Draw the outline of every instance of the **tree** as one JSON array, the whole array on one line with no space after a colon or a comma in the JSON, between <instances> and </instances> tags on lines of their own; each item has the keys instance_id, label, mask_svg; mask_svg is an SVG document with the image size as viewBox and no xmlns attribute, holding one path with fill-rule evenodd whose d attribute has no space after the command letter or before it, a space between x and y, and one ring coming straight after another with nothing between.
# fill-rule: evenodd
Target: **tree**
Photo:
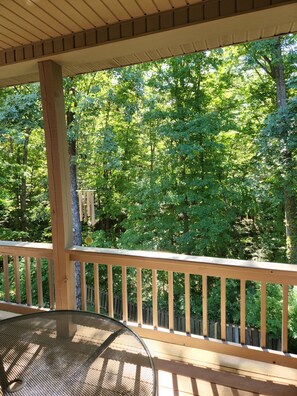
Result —
<instances>
[{"instance_id":1,"label":"tree","mask_svg":"<svg viewBox=\"0 0 297 396\"><path fill-rule=\"evenodd\" d=\"M78 198L77 171L77 136L79 133L79 124L76 119L76 111L77 103L75 82L73 78L65 79L64 87L66 102L66 122L67 130L68 150L69 158L70 180L72 211L73 233L73 244L77 246L82 246L82 228L80 218ZM76 307L80 310L82 305L81 296L81 282L80 263L75 261L75 278L76 300Z\"/></svg>"},{"instance_id":2,"label":"tree","mask_svg":"<svg viewBox=\"0 0 297 396\"><path fill-rule=\"evenodd\" d=\"M4 90L0 114L0 139L2 160L0 170L3 181L2 188L3 204L6 212L2 219L2 223L6 230L6 237L16 239L23 238L31 240L41 240L48 237L49 217L46 175L46 166L44 138L42 132L42 119L39 90L38 85L34 84Z\"/></svg>"},{"instance_id":3,"label":"tree","mask_svg":"<svg viewBox=\"0 0 297 396\"><path fill-rule=\"evenodd\" d=\"M218 140L219 131L226 129L230 116L228 100L220 101L218 105L214 105L209 86L222 66L221 51L215 51L211 54L206 53L172 59L154 64L144 78L146 82L145 100L142 112L142 127L145 132L142 139L145 150L142 159L142 166L138 172L135 187L129 193L130 202L128 216L124 223L126 230L119 242L121 246L135 246L146 249L171 250L182 253L225 255L225 239L230 237L232 220L235 212L226 205L224 197L227 193L225 186L221 181L223 158L222 144Z\"/></svg>"},{"instance_id":4,"label":"tree","mask_svg":"<svg viewBox=\"0 0 297 396\"><path fill-rule=\"evenodd\" d=\"M249 45L247 54L249 59L253 61L254 67L258 67L268 75L273 81L275 88L274 92L276 112L273 113L267 118L265 127L259 137L259 151L266 165L266 171L268 171L270 165L274 165L274 174L277 178L276 182L282 191L284 205L286 238L287 258L290 263L297 263L297 210L295 177L296 157L296 114L294 111L294 100L288 105L287 88L285 73L286 60L285 57L289 57L290 53L284 54L282 51L282 46L285 41L278 37L261 43L253 43ZM292 41L291 36L286 41ZM292 60L290 60L289 67L292 63Z\"/></svg>"}]
</instances>

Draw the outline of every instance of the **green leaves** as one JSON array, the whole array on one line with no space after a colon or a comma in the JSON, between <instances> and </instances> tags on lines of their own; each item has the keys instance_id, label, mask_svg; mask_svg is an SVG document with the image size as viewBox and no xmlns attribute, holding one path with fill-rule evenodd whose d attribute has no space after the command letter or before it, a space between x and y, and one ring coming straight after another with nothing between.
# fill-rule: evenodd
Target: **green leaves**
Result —
<instances>
[{"instance_id":1,"label":"green leaves","mask_svg":"<svg viewBox=\"0 0 297 396\"><path fill-rule=\"evenodd\" d=\"M286 231L284 221L285 206L290 202L293 216L296 194L297 145L296 54L296 36L291 35L284 38L224 48L142 65L89 74L66 79L64 83L69 143L75 142L77 151L71 157L78 169L78 189L95 190L96 225L91 228L84 225L84 233L94 246L120 248L169 251L188 254L283 262L290 258L286 253ZM50 233L45 156L38 87L33 85L14 89L1 90L0 99L0 178L1 184L0 199L1 229L8 238L50 239ZM259 284L249 283L247 295L248 324L252 326L259 326ZM236 280L227 285L228 301L234 296L235 304L228 306L228 320L238 323L239 285ZM277 96L276 72L281 60L285 78L286 105L277 108ZM279 313L272 309L274 299L281 300L278 286L274 289L269 286L271 314L268 318L272 331L278 335ZM216 320L220 285L218 279L209 279L209 287L211 291L209 315ZM183 277L175 273L176 309L182 312L184 307ZM192 300L192 311L201 315L201 304ZM292 319L289 329L295 338L296 331ZM166 306L166 290L159 304ZM190 286L199 289L202 283L198 280ZM131 280L131 294L135 291ZM167 277L162 274L164 286Z\"/></svg>"},{"instance_id":2,"label":"green leaves","mask_svg":"<svg viewBox=\"0 0 297 396\"><path fill-rule=\"evenodd\" d=\"M47 189L47 173L45 159L45 146L42 128L42 119L39 89L37 84L10 89L3 90L2 105L0 109L0 154L1 158L0 175L2 182L2 196L4 204L1 213L1 224L3 231L2 239L8 239L43 240L43 230L49 225L49 210L44 209L48 206Z\"/></svg>"}]
</instances>

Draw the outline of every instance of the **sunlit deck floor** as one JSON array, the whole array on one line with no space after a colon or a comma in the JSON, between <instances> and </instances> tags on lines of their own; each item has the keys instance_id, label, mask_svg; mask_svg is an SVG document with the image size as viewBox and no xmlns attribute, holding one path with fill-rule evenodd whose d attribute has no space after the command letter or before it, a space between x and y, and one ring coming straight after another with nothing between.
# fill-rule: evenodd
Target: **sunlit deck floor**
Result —
<instances>
[{"instance_id":1,"label":"sunlit deck floor","mask_svg":"<svg viewBox=\"0 0 297 396\"><path fill-rule=\"evenodd\" d=\"M159 391L159 396L187 396L191 395L198 396L252 396L265 395L290 396L297 395L297 368L295 369L219 354L202 350L149 340L144 340L153 355L157 374L157 383Z\"/></svg>"},{"instance_id":2,"label":"sunlit deck floor","mask_svg":"<svg viewBox=\"0 0 297 396\"><path fill-rule=\"evenodd\" d=\"M158 392L158 396L256 396L260 395L283 396L290 396L297 395L297 368L293 369L225 355L218 354L211 352L145 339L145 342L151 352L155 363ZM0 311L0 320L15 315L7 312Z\"/></svg>"}]
</instances>

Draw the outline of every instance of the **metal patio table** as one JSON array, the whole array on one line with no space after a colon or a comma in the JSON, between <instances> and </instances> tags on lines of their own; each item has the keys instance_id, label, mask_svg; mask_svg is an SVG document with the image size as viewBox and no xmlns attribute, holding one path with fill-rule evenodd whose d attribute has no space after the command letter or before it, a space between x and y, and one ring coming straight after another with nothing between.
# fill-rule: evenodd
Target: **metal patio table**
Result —
<instances>
[{"instance_id":1,"label":"metal patio table","mask_svg":"<svg viewBox=\"0 0 297 396\"><path fill-rule=\"evenodd\" d=\"M10 318L0 322L0 364L1 390L3 395L56 395L87 396L100 395L104 396L133 395L150 396L156 394L155 374L153 362L148 349L138 335L121 322L103 315L79 311L51 311L36 313Z\"/></svg>"}]
</instances>

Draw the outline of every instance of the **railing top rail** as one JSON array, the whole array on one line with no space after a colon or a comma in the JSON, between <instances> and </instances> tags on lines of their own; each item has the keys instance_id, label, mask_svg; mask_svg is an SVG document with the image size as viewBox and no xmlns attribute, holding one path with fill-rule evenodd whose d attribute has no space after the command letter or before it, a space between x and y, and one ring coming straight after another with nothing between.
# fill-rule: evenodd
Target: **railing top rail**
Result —
<instances>
[{"instance_id":1,"label":"railing top rail","mask_svg":"<svg viewBox=\"0 0 297 396\"><path fill-rule=\"evenodd\" d=\"M232 273L232 277L236 278L237 272L241 272L238 278L257 279L258 275L250 276L257 273L262 273L262 277L268 276L267 282L273 277L275 282L276 275L281 275L280 283L284 283L292 281L292 285L297 283L297 265L266 262L247 261L232 259L228 259L197 256L159 252L121 250L101 248L74 246L66 250L72 260L96 262L103 264L124 265L131 265L145 267L145 268L170 270L179 272L202 273L206 272L210 275L224 276L228 277Z\"/></svg>"},{"instance_id":2,"label":"railing top rail","mask_svg":"<svg viewBox=\"0 0 297 396\"><path fill-rule=\"evenodd\" d=\"M19 241L0 241L0 254L5 254L15 256L29 256L43 258L52 258L53 252L52 244L46 243L25 242Z\"/></svg>"},{"instance_id":3,"label":"railing top rail","mask_svg":"<svg viewBox=\"0 0 297 396\"><path fill-rule=\"evenodd\" d=\"M185 255L164 252L142 251L137 251L89 247L73 246L65 250L69 254L70 260L75 261L91 262L101 264L122 265L154 269L197 274L205 274L211 276L231 277L236 279L259 280L271 281L277 283L290 284L297 285L297 265L277 263L249 261L232 259ZM24 256L52 258L53 254L52 244L14 241L0 241L0 254L5 254L15 256Z\"/></svg>"}]
</instances>

